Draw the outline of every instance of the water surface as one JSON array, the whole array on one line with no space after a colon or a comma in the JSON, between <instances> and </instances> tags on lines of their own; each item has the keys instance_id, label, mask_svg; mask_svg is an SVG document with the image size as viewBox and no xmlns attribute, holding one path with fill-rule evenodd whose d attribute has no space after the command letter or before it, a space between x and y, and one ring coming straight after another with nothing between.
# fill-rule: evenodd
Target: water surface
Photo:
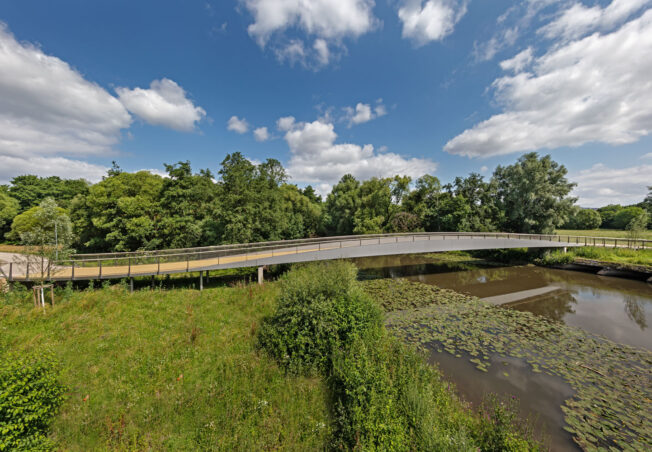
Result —
<instances>
[{"instance_id":1,"label":"water surface","mask_svg":"<svg viewBox=\"0 0 652 452\"><path fill-rule=\"evenodd\" d=\"M479 297L508 308L531 312L600 335L617 342L652 350L652 285L644 282L572 271L551 269L532 266L487 266L480 268L474 264L438 262L424 256L383 256L354 260L363 273L375 277L404 278ZM573 395L573 390L563 379L543 373L534 373L529 365L522 359L493 355L488 372L481 372L465 357L460 358L432 349L429 357L456 386L461 395L474 405L479 404L485 395L491 392L519 398L521 415L534 420L537 432L547 435L549 448L556 451L579 450L569 434L563 429L565 423L561 405Z\"/></svg>"}]
</instances>

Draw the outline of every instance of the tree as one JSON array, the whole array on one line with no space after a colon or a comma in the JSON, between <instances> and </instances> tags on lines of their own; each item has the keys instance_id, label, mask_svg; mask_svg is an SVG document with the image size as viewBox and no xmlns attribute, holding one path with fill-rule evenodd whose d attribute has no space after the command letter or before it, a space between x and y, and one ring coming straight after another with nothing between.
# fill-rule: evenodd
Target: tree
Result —
<instances>
[{"instance_id":1,"label":"tree","mask_svg":"<svg viewBox=\"0 0 652 452\"><path fill-rule=\"evenodd\" d=\"M466 178L456 177L453 186L453 192L454 196L463 198L466 202L468 206L466 210L464 221L464 228L459 230L480 232L496 230L496 223L499 219L498 210L495 203L496 193L496 184L492 182L487 183L479 173L472 173Z\"/></svg>"},{"instance_id":2,"label":"tree","mask_svg":"<svg viewBox=\"0 0 652 452\"><path fill-rule=\"evenodd\" d=\"M12 226L12 234L20 237L20 241L27 249L27 253L18 259L29 267L30 271L38 269L35 276L43 281L54 269L53 265L57 260L67 258L72 252L70 245L73 240L72 227L71 222L65 210L58 206L53 198L45 198L40 204L17 216L14 220Z\"/></svg>"},{"instance_id":3,"label":"tree","mask_svg":"<svg viewBox=\"0 0 652 452\"><path fill-rule=\"evenodd\" d=\"M427 231L432 231L437 229L431 229L426 225L431 222L426 220L426 217L431 218L433 211L437 209L437 205L442 196L441 189L441 183L437 177L430 175L424 175L415 182L415 188L404 197L402 207L404 211L412 213L418 218L421 225L425 226Z\"/></svg>"},{"instance_id":4,"label":"tree","mask_svg":"<svg viewBox=\"0 0 652 452\"><path fill-rule=\"evenodd\" d=\"M348 235L353 233L354 225L354 216L359 204L358 191L360 184L352 175L346 173L333 188L326 201L324 222L326 229L327 235Z\"/></svg>"},{"instance_id":5,"label":"tree","mask_svg":"<svg viewBox=\"0 0 652 452\"><path fill-rule=\"evenodd\" d=\"M357 196L359 200L358 206L354 214L354 234L373 234L382 233L388 224L392 213L392 179L382 179L374 177L362 183L357 191Z\"/></svg>"},{"instance_id":6,"label":"tree","mask_svg":"<svg viewBox=\"0 0 652 452\"><path fill-rule=\"evenodd\" d=\"M623 230L627 228L631 221L647 212L643 208L632 206L621 208L615 216L612 222L614 228Z\"/></svg>"},{"instance_id":7,"label":"tree","mask_svg":"<svg viewBox=\"0 0 652 452\"><path fill-rule=\"evenodd\" d=\"M163 178L145 171L140 171L135 173L121 172L108 175L101 181L90 188L87 195L78 196L71 202L71 217L74 229L78 238L77 244L82 249L95 252L122 251L133 251L143 249L157 249L161 243L160 221L161 217L160 201L163 184Z\"/></svg>"},{"instance_id":8,"label":"tree","mask_svg":"<svg viewBox=\"0 0 652 452\"><path fill-rule=\"evenodd\" d=\"M38 205L44 199L50 197L56 200L59 205L63 207L68 207L71 201L76 195L87 193L90 184L86 181L82 179L73 179L65 180L55 176L42 178L34 175L23 175L12 178L9 190L10 195L19 201L21 212Z\"/></svg>"},{"instance_id":9,"label":"tree","mask_svg":"<svg viewBox=\"0 0 652 452\"><path fill-rule=\"evenodd\" d=\"M14 217L18 214L20 206L17 200L10 196L8 192L0 187L0 240L9 230Z\"/></svg>"},{"instance_id":10,"label":"tree","mask_svg":"<svg viewBox=\"0 0 652 452\"><path fill-rule=\"evenodd\" d=\"M213 174L208 170L201 170L199 174L193 174L190 163L186 161L171 165L165 164L169 177L164 179L161 192L160 207L161 211L160 238L162 247L173 248L185 248L212 244L206 236L206 231L209 227L206 223L211 219L210 215L212 211L210 207L215 200L217 190L213 181Z\"/></svg>"},{"instance_id":11,"label":"tree","mask_svg":"<svg viewBox=\"0 0 652 452\"><path fill-rule=\"evenodd\" d=\"M219 172L221 179L219 183L220 209L221 213L215 233L223 243L243 243L282 239L288 227L288 219L283 210L284 201L283 194L280 188L285 182L287 178L286 172L280 163L274 159L270 159L258 165L253 164L240 153L237 152L226 156Z\"/></svg>"},{"instance_id":12,"label":"tree","mask_svg":"<svg viewBox=\"0 0 652 452\"><path fill-rule=\"evenodd\" d=\"M569 220L567 224L570 229L575 229L586 230L595 229L599 228L602 223L602 218L597 210L589 209L579 209Z\"/></svg>"},{"instance_id":13,"label":"tree","mask_svg":"<svg viewBox=\"0 0 652 452\"><path fill-rule=\"evenodd\" d=\"M615 204L611 204L597 209L600 214L602 218L602 222L601 227L607 229L615 228L614 224L614 220L619 211L623 209L622 205Z\"/></svg>"},{"instance_id":14,"label":"tree","mask_svg":"<svg viewBox=\"0 0 652 452\"><path fill-rule=\"evenodd\" d=\"M628 231L628 235L632 240L636 240L640 238L642 233L646 230L649 219L649 214L645 211L644 211L635 217L627 224L626 229Z\"/></svg>"},{"instance_id":15,"label":"tree","mask_svg":"<svg viewBox=\"0 0 652 452\"><path fill-rule=\"evenodd\" d=\"M496 185L497 192L496 203L505 216L502 220L502 230L526 233L551 233L566 221L576 199L568 196L575 184L568 182L566 178L567 171L565 167L553 161L549 155L539 159L538 153L528 153L519 158L515 164L504 167L498 165L493 176L493 181Z\"/></svg>"},{"instance_id":16,"label":"tree","mask_svg":"<svg viewBox=\"0 0 652 452\"><path fill-rule=\"evenodd\" d=\"M284 184L280 189L282 193L284 202L283 207L283 211L287 221L285 229L282 234L284 239L296 239L316 236L320 228L320 224L322 213L322 207L321 203L316 201L317 197L308 196L294 184Z\"/></svg>"}]
</instances>

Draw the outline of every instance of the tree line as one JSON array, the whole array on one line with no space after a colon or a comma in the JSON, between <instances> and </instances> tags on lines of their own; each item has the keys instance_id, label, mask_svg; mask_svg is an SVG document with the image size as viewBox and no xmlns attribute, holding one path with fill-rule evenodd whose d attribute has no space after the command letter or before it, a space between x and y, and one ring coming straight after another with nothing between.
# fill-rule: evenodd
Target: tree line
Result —
<instances>
[{"instance_id":1,"label":"tree line","mask_svg":"<svg viewBox=\"0 0 652 452\"><path fill-rule=\"evenodd\" d=\"M359 180L349 174L343 176L324 200L310 185L302 188L288 182L288 175L279 161L271 158L257 165L236 152L226 156L215 175L207 168L194 173L188 161L165 165L167 178L145 171L127 172L114 165L100 182L91 184L81 179L67 180L56 177L19 176L0 188L0 236L11 242L20 242L35 236L33 232L37 227L40 246L68 236L73 247L79 252L100 252L176 248L336 235L421 231L497 231L531 233L551 233L560 226L625 228L635 219L647 225L652 207L652 195L635 207L607 206L599 210L579 209L570 193L575 184L568 181L566 168L548 157L529 152L511 165L498 166L489 180L475 172L443 185L436 176L426 175L413 181L407 176Z\"/></svg>"}]
</instances>

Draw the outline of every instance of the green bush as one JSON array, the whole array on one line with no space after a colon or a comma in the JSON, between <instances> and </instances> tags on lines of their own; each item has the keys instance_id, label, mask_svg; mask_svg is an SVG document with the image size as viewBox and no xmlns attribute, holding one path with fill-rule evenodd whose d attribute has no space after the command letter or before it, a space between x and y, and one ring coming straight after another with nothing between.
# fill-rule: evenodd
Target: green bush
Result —
<instances>
[{"instance_id":1,"label":"green bush","mask_svg":"<svg viewBox=\"0 0 652 452\"><path fill-rule=\"evenodd\" d=\"M8 355L0 359L0 451L17 450L53 450L53 444L47 437L48 430L51 420L57 412L63 400L64 389L58 382L57 366L49 356L38 357Z\"/></svg>"},{"instance_id":2,"label":"green bush","mask_svg":"<svg viewBox=\"0 0 652 452\"><path fill-rule=\"evenodd\" d=\"M569 252L564 253L559 251L555 251L553 252L549 252L545 254L540 258L533 261L538 265L542 265L546 266L559 265L569 264L573 262L576 256L573 253Z\"/></svg>"},{"instance_id":3,"label":"green bush","mask_svg":"<svg viewBox=\"0 0 652 452\"><path fill-rule=\"evenodd\" d=\"M258 343L291 372L319 371L327 379L333 418L331 448L335 450L402 451L422 450L477 451L480 444L490 447L502 444L509 450L532 450L537 448L536 443L522 436L520 430L505 420L513 421L516 415L506 408L483 422L461 404L437 370L431 367L423 357L395 338L388 336L382 324L378 306L362 293L356 278L356 268L347 262L312 264L295 268L283 276L275 314L264 321L258 333Z\"/></svg>"},{"instance_id":4,"label":"green bush","mask_svg":"<svg viewBox=\"0 0 652 452\"><path fill-rule=\"evenodd\" d=\"M357 270L353 264L341 262L328 262L311 264L295 268L280 279L281 289L275 313L263 321L258 337L258 344L274 357L289 371L295 373L305 373L313 371L329 372L332 364L332 354L335 350L347 348L355 338L371 330L379 331L381 324L380 310L360 289L356 280Z\"/></svg>"},{"instance_id":5,"label":"green bush","mask_svg":"<svg viewBox=\"0 0 652 452\"><path fill-rule=\"evenodd\" d=\"M514 452L538 450L542 447L532 440L532 430L529 424L520 420L517 413L517 402L515 398L500 398L492 393L483 400L473 433L480 449L484 452Z\"/></svg>"}]
</instances>

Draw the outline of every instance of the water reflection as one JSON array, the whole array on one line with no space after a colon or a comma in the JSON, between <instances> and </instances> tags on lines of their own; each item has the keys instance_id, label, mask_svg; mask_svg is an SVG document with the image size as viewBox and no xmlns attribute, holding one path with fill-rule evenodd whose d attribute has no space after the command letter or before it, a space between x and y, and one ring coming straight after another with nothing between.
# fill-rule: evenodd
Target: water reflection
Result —
<instances>
[{"instance_id":1,"label":"water reflection","mask_svg":"<svg viewBox=\"0 0 652 452\"><path fill-rule=\"evenodd\" d=\"M506 306L515 309L532 312L604 336L614 341L652 350L652 332L649 327L652 322L652 286L644 282L573 271L551 269L532 266L501 266L479 267L475 264L441 262L422 256L383 256L379 257L356 259L356 263L363 273L384 277L401 277L454 290L482 298L490 298L511 300ZM523 292L523 298L518 297L518 292ZM544 292L535 296L528 295Z\"/></svg>"}]
</instances>

